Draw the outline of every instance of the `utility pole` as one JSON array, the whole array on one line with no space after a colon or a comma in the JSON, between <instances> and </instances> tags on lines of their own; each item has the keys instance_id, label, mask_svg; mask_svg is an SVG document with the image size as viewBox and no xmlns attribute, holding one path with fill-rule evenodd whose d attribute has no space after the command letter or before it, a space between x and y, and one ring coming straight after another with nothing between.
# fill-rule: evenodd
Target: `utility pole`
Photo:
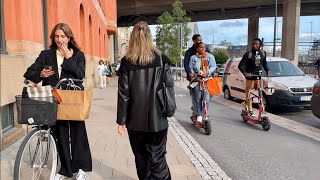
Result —
<instances>
[{"instance_id":1,"label":"utility pole","mask_svg":"<svg viewBox=\"0 0 320 180\"><path fill-rule=\"evenodd\" d=\"M273 57L275 57L276 45L276 37L277 23L277 0L275 0L275 10L274 25L274 33L273 48Z\"/></svg>"},{"instance_id":2,"label":"utility pole","mask_svg":"<svg viewBox=\"0 0 320 180\"><path fill-rule=\"evenodd\" d=\"M183 62L182 56L183 42L183 28L181 23L180 28L180 54L179 52L180 56L180 86L182 86L182 60Z\"/></svg>"},{"instance_id":3,"label":"utility pole","mask_svg":"<svg viewBox=\"0 0 320 180\"><path fill-rule=\"evenodd\" d=\"M310 51L311 55L314 55L314 53L312 53L313 49L313 34L312 29L313 31L312 26L313 22L312 21L310 22L311 28L311 48L310 49L311 53Z\"/></svg>"},{"instance_id":4,"label":"utility pole","mask_svg":"<svg viewBox=\"0 0 320 180\"><path fill-rule=\"evenodd\" d=\"M312 26L313 22L310 22L311 26L311 42L313 42L313 34L312 29L313 31Z\"/></svg>"}]
</instances>

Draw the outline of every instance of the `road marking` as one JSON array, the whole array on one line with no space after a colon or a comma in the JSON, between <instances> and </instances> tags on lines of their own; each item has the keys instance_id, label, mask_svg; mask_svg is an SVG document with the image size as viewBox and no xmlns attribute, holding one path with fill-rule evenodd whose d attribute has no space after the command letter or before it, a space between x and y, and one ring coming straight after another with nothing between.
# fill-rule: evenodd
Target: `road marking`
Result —
<instances>
[{"instance_id":1,"label":"road marking","mask_svg":"<svg viewBox=\"0 0 320 180\"><path fill-rule=\"evenodd\" d=\"M308 137L318 141L320 141L320 129L309 126L289 119L285 118L269 113L267 113L267 115L272 123L292 131ZM225 99L221 96L214 96L213 95L212 100L234 109L239 110L239 119L241 119L240 115L240 111L244 108L239 104ZM254 110L256 114L257 112L258 114L258 110Z\"/></svg>"},{"instance_id":2,"label":"road marking","mask_svg":"<svg viewBox=\"0 0 320 180\"><path fill-rule=\"evenodd\" d=\"M203 179L224 180L232 180L227 175L218 165L209 155L197 142L181 125L174 117L169 117L171 118L168 118L170 126L170 128L169 129L186 154L191 162L195 167Z\"/></svg>"}]
</instances>

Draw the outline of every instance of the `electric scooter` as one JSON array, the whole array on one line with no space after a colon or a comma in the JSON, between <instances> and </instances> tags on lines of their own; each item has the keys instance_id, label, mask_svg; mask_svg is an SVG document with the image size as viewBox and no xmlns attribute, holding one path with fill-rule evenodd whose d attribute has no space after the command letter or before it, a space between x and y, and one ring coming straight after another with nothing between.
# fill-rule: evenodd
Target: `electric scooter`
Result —
<instances>
[{"instance_id":1,"label":"electric scooter","mask_svg":"<svg viewBox=\"0 0 320 180\"><path fill-rule=\"evenodd\" d=\"M196 78L192 80L192 82L196 82L200 83L200 87L202 98L202 105L203 109L202 114L202 122L198 122L196 116L192 116L190 117L192 121L195 126L201 129L203 128L204 129L206 134L209 135L211 134L212 130L210 119L209 115L208 117L208 112L207 101L205 98L205 91L207 87L205 82L210 79L212 78L210 77L205 78L199 75L198 74ZM194 111L195 106L191 109Z\"/></svg>"},{"instance_id":2,"label":"electric scooter","mask_svg":"<svg viewBox=\"0 0 320 180\"><path fill-rule=\"evenodd\" d=\"M253 117L249 116L248 108L244 101L244 103L245 109L243 110L242 111L241 115L243 119L244 123L248 121L254 124L258 124L262 125L263 130L267 131L270 130L271 126L270 120L269 119L266 115L265 108L265 106L263 102L263 97L261 85L260 79L261 80L262 71L261 70L256 73L257 74L252 74L252 77L256 77L255 84L257 92L258 90L258 95L254 94L255 93L250 92L248 98L252 100L255 98L259 99L258 100L259 111L258 116L259 117Z\"/></svg>"}]
</instances>

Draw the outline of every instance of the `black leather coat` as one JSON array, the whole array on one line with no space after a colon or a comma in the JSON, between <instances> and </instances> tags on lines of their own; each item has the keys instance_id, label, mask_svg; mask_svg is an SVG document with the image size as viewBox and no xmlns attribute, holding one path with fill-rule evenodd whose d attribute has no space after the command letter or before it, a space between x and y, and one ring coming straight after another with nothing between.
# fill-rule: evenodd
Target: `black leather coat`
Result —
<instances>
[{"instance_id":1,"label":"black leather coat","mask_svg":"<svg viewBox=\"0 0 320 180\"><path fill-rule=\"evenodd\" d=\"M161 109L156 94L157 90L160 88L161 78L160 56L156 56L155 60L150 64L146 66L134 65L129 62L125 57L121 60L121 65L119 70L118 91L117 123L121 125L126 125L127 130L147 132L158 132L167 128L168 128L168 122L166 117L161 113ZM168 58L164 55L162 55L163 65L167 72L171 72ZM173 79L171 73L165 73L167 85L173 87L174 85Z\"/></svg>"}]
</instances>

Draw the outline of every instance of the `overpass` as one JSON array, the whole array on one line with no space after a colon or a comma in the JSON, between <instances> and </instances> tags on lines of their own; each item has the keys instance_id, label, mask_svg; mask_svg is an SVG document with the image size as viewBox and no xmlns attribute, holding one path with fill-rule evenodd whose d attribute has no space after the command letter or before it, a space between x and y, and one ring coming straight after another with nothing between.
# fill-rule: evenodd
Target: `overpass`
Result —
<instances>
[{"instance_id":1,"label":"overpass","mask_svg":"<svg viewBox=\"0 0 320 180\"><path fill-rule=\"evenodd\" d=\"M194 21L220 20L231 19L248 18L248 42L250 42L255 37L259 37L258 31L259 29L259 17L274 17L275 13L275 0L181 0L188 16ZM300 15L304 16L311 15L320 15L320 0L278 0L278 16L283 16L282 43L282 56L295 61L297 64L298 60L298 45L299 37ZM131 26L142 20L154 25L156 20L163 12L172 10L172 4L175 0L117 0L118 14L118 26ZM248 43L249 46L252 43Z\"/></svg>"}]
</instances>

